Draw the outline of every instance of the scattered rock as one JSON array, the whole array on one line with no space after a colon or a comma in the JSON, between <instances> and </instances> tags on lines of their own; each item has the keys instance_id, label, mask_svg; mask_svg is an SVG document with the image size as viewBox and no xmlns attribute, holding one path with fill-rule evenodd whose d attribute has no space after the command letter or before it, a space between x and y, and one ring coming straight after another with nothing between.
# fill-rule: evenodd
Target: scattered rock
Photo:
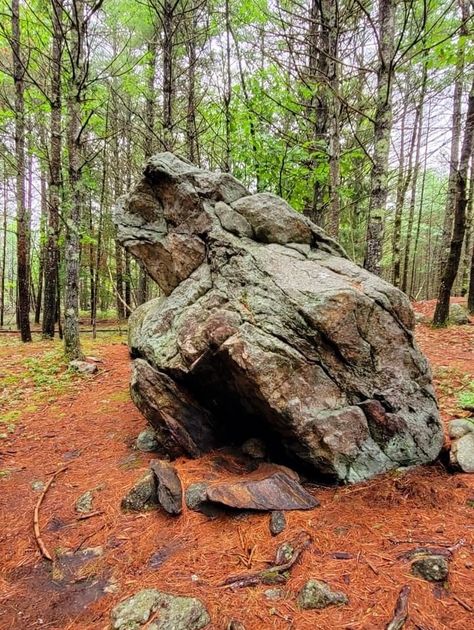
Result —
<instances>
[{"instance_id":1,"label":"scattered rock","mask_svg":"<svg viewBox=\"0 0 474 630\"><path fill-rule=\"evenodd\" d=\"M159 460L154 460L150 463L150 467L156 478L158 502L170 515L179 515L182 511L182 503L183 493L181 481L175 468L167 462Z\"/></svg>"},{"instance_id":2,"label":"scattered rock","mask_svg":"<svg viewBox=\"0 0 474 630\"><path fill-rule=\"evenodd\" d=\"M282 589L276 588L272 588L264 591L264 596L269 600L274 601L282 599L284 597L284 593Z\"/></svg>"},{"instance_id":3,"label":"scattered rock","mask_svg":"<svg viewBox=\"0 0 474 630\"><path fill-rule=\"evenodd\" d=\"M69 363L69 367L74 370L80 373L85 374L93 374L97 372L98 368L96 364L91 362L78 360L74 360Z\"/></svg>"},{"instance_id":4,"label":"scattered rock","mask_svg":"<svg viewBox=\"0 0 474 630\"><path fill-rule=\"evenodd\" d=\"M457 468L466 473L474 473L474 433L468 433L457 439L451 443L450 454L450 463Z\"/></svg>"},{"instance_id":5,"label":"scattered rock","mask_svg":"<svg viewBox=\"0 0 474 630\"><path fill-rule=\"evenodd\" d=\"M235 620L231 620L227 626L226 630L246 630L245 625L240 622Z\"/></svg>"},{"instance_id":6,"label":"scattered rock","mask_svg":"<svg viewBox=\"0 0 474 630\"><path fill-rule=\"evenodd\" d=\"M449 323L457 325L465 325L470 323L470 322L467 310L460 304L455 303L450 305L449 312Z\"/></svg>"},{"instance_id":7,"label":"scattered rock","mask_svg":"<svg viewBox=\"0 0 474 630\"><path fill-rule=\"evenodd\" d=\"M141 262L166 295L138 307L129 319L129 344L133 359L131 398L156 430L163 451L173 457L181 455L197 457L227 440L235 442L242 427L255 427L255 435L265 435L267 448L277 445L298 461L335 481L358 482L402 465L416 465L436 460L444 440L428 364L415 343L413 332L415 320L408 298L399 290L350 261L340 246L303 215L294 211L283 199L268 193L252 194L229 174L204 171L166 152L150 157L142 180L117 205L115 212L119 241Z\"/></svg>"},{"instance_id":8,"label":"scattered rock","mask_svg":"<svg viewBox=\"0 0 474 630\"><path fill-rule=\"evenodd\" d=\"M37 492L41 492L43 491L45 487L45 483L43 481L37 480L39 481L35 481L31 482L31 487L33 491Z\"/></svg>"},{"instance_id":9,"label":"scattered rock","mask_svg":"<svg viewBox=\"0 0 474 630\"><path fill-rule=\"evenodd\" d=\"M225 482L207 487L207 499L212 502L239 509L258 510L301 510L312 509L319 505L318 501L310 494L293 478L282 472L278 472L271 474L260 472L260 468L254 473L250 473L245 481Z\"/></svg>"},{"instance_id":10,"label":"scattered rock","mask_svg":"<svg viewBox=\"0 0 474 630\"><path fill-rule=\"evenodd\" d=\"M158 615L147 626L147 630L199 630L209 624L210 620L209 614L201 601L196 598L176 596L162 592L156 589L145 589L126 599L113 608L111 615L112 626L113 630L138 630L151 619L152 615Z\"/></svg>"},{"instance_id":11,"label":"scattered rock","mask_svg":"<svg viewBox=\"0 0 474 630\"><path fill-rule=\"evenodd\" d=\"M127 493L123 498L121 502L121 508L126 511L131 511L138 512L151 510L158 508L157 485L155 474L150 470L143 476L137 482Z\"/></svg>"},{"instance_id":12,"label":"scattered rock","mask_svg":"<svg viewBox=\"0 0 474 630\"><path fill-rule=\"evenodd\" d=\"M92 511L93 507L93 492L90 490L88 490L79 497L76 502L75 507L76 512L81 513L88 513Z\"/></svg>"},{"instance_id":13,"label":"scattered rock","mask_svg":"<svg viewBox=\"0 0 474 630\"><path fill-rule=\"evenodd\" d=\"M445 557L437 555L427 555L414 561L411 566L411 572L415 575L431 582L442 582L447 579L449 571L449 565L448 561Z\"/></svg>"},{"instance_id":14,"label":"scattered rock","mask_svg":"<svg viewBox=\"0 0 474 630\"><path fill-rule=\"evenodd\" d=\"M253 438L246 440L242 445L241 449L244 454L254 459L258 460L265 459L266 455L266 449L265 445L263 441L257 438Z\"/></svg>"},{"instance_id":15,"label":"scattered rock","mask_svg":"<svg viewBox=\"0 0 474 630\"><path fill-rule=\"evenodd\" d=\"M150 427L142 431L138 436L136 440L136 445L137 449L143 452L153 452L158 450L159 444L157 439L155 430Z\"/></svg>"},{"instance_id":16,"label":"scattered rock","mask_svg":"<svg viewBox=\"0 0 474 630\"><path fill-rule=\"evenodd\" d=\"M348 603L348 599L344 592L338 591L333 591L327 583L319 580L310 579L303 587L299 593L297 599L299 606L303 609L320 609L325 608L331 605L344 605Z\"/></svg>"},{"instance_id":17,"label":"scattered rock","mask_svg":"<svg viewBox=\"0 0 474 630\"><path fill-rule=\"evenodd\" d=\"M285 564L290 561L294 553L294 548L292 544L288 542L283 542L279 547L276 552L275 565L281 565Z\"/></svg>"},{"instance_id":18,"label":"scattered rock","mask_svg":"<svg viewBox=\"0 0 474 630\"><path fill-rule=\"evenodd\" d=\"M278 510L271 513L269 526L271 534L275 536L279 534L285 530L286 526L286 517L282 511Z\"/></svg>"},{"instance_id":19,"label":"scattered rock","mask_svg":"<svg viewBox=\"0 0 474 630\"><path fill-rule=\"evenodd\" d=\"M448 429L449 435L452 439L456 439L461 438L466 435L470 433L474 433L474 419L462 418L454 419L449 422Z\"/></svg>"},{"instance_id":20,"label":"scattered rock","mask_svg":"<svg viewBox=\"0 0 474 630\"><path fill-rule=\"evenodd\" d=\"M204 482L200 482L189 485L186 490L185 495L185 502L187 507L193 511L197 511L209 517L216 517L222 513L222 506L215 505L208 501L207 494L208 484Z\"/></svg>"}]
</instances>

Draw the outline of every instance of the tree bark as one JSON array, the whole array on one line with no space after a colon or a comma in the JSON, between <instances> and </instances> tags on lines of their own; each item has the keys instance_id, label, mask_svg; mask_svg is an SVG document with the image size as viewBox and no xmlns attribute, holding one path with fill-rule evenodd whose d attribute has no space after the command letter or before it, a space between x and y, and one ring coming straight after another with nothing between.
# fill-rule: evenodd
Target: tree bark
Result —
<instances>
[{"instance_id":1,"label":"tree bark","mask_svg":"<svg viewBox=\"0 0 474 630\"><path fill-rule=\"evenodd\" d=\"M48 197L48 233L45 260L44 297L42 328L42 338L54 338L57 309L57 293L59 258L59 242L60 225L59 218L62 188L61 160L62 140L62 128L61 72L62 60L63 34L61 22L62 18L62 5L61 0L51 0L53 33L51 63L51 103L50 126L49 174Z\"/></svg>"},{"instance_id":2,"label":"tree bark","mask_svg":"<svg viewBox=\"0 0 474 630\"><path fill-rule=\"evenodd\" d=\"M70 47L71 53L71 76L68 94L68 122L67 127L69 162L68 168L69 175L70 212L67 219L65 257L66 275L64 325L64 344L66 357L70 360L81 359L82 355L79 333L79 293L80 271L80 235L81 217L83 213L84 197L82 174L83 140L82 113L87 67L85 63L86 21L85 20L85 0L73 0L71 15Z\"/></svg>"},{"instance_id":3,"label":"tree bark","mask_svg":"<svg viewBox=\"0 0 474 630\"><path fill-rule=\"evenodd\" d=\"M449 310L451 290L456 277L460 261L465 230L467 198L467 185L469 161L472 155L474 128L474 82L472 83L469 97L464 134L459 163L456 174L456 190L452 236L450 246L449 254L444 272L441 280L433 322L437 327L446 325L449 315Z\"/></svg>"},{"instance_id":4,"label":"tree bark","mask_svg":"<svg viewBox=\"0 0 474 630\"><path fill-rule=\"evenodd\" d=\"M366 269L378 275L381 275L381 264L383 241L384 218L388 194L388 162L390 147L392 124L392 97L393 63L395 40L395 22L396 4L395 0L379 0L379 65L377 75L376 108L374 127L374 148L370 195L366 253L364 265Z\"/></svg>"},{"instance_id":5,"label":"tree bark","mask_svg":"<svg viewBox=\"0 0 474 630\"><path fill-rule=\"evenodd\" d=\"M17 316L22 342L28 342L32 340L29 320L30 312L30 302L29 283L30 279L29 262L29 227L28 214L25 203L25 115L24 92L24 62L21 55L21 41L20 8L19 0L12 0L12 14L11 18L12 34L11 40L13 76L15 92L15 136L16 174L17 237Z\"/></svg>"}]
</instances>

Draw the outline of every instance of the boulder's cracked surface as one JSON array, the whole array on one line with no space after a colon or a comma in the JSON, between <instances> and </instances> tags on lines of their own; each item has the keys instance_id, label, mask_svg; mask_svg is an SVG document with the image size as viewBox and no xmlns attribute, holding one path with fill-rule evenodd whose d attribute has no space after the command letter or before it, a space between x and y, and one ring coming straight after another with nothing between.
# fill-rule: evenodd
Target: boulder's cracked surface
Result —
<instances>
[{"instance_id":1,"label":"boulder's cracked surface","mask_svg":"<svg viewBox=\"0 0 474 630\"><path fill-rule=\"evenodd\" d=\"M356 482L395 467L434 461L442 446L442 433L428 365L413 339L414 315L405 294L351 262L337 243L281 199L269 193L250 194L232 175L204 171L166 152L150 159L141 182L117 204L116 217L120 242L143 263L165 295L138 308L130 318L129 343L134 362L131 389L133 400L157 432L157 439L170 455L197 456L223 442L260 436L273 454L277 451L311 470L345 482Z\"/></svg>"}]
</instances>

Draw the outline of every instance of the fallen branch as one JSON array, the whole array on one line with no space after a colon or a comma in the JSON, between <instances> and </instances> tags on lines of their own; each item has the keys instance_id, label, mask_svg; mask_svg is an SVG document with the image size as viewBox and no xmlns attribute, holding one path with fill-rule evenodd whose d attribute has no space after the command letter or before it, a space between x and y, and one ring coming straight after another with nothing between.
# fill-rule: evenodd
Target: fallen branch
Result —
<instances>
[{"instance_id":1,"label":"fallen branch","mask_svg":"<svg viewBox=\"0 0 474 630\"><path fill-rule=\"evenodd\" d=\"M285 581L287 577L283 574L290 569L297 561L304 550L308 547L311 542L311 538L307 532L301 532L293 542L289 543L293 549L292 554L287 562L272 564L269 568L253 573L242 574L229 577L223 582L222 586L230 588L236 588L254 586L261 583L266 584L272 584Z\"/></svg>"},{"instance_id":2,"label":"fallen branch","mask_svg":"<svg viewBox=\"0 0 474 630\"><path fill-rule=\"evenodd\" d=\"M48 490L55 479L61 472L67 470L68 466L64 466L55 472L47 483L36 504L34 511L33 520L34 532L34 536L42 556L48 560L52 561L52 557L44 543L42 539L39 521L39 513L40 507L43 501Z\"/></svg>"},{"instance_id":3,"label":"fallen branch","mask_svg":"<svg viewBox=\"0 0 474 630\"><path fill-rule=\"evenodd\" d=\"M96 511L88 513L82 515L78 517L77 518L76 520L80 521L89 519L90 518L104 514L103 513L103 511Z\"/></svg>"},{"instance_id":4,"label":"fallen branch","mask_svg":"<svg viewBox=\"0 0 474 630\"><path fill-rule=\"evenodd\" d=\"M406 585L400 590L394 611L394 615L391 621L387 625L385 630L400 630L403 628L408 617L408 599L411 591L410 586Z\"/></svg>"}]
</instances>

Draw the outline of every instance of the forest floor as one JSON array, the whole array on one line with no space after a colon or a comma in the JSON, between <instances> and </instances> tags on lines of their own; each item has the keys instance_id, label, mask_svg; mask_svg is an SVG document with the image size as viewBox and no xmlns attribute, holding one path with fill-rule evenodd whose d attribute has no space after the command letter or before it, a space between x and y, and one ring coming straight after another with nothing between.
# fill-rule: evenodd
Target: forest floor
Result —
<instances>
[{"instance_id":1,"label":"forest floor","mask_svg":"<svg viewBox=\"0 0 474 630\"><path fill-rule=\"evenodd\" d=\"M450 474L440 464L388 474L356 486L332 488L310 487L322 505L310 512L288 512L286 531L273 539L268 528L268 513L212 518L185 509L178 519L156 511L141 515L121 513L119 503L128 488L143 474L152 455L136 451L132 444L146 423L128 397L129 362L124 335L104 333L94 342L84 335L86 352L100 359L98 374L92 377L73 376L62 367L60 342L36 341L22 346L15 335L1 335L0 345L0 509L0 630L52 629L75 630L108 629L110 609L121 599L145 587L156 587L172 593L197 596L205 602L211 615L210 630L224 630L230 619L242 621L248 630L383 629L392 616L400 588L410 585L408 630L472 629L474 614L474 475ZM474 380L474 324L438 330L418 324L416 336L433 367L443 421L461 415L456 396ZM302 530L309 532L314 542L293 568L281 601L267 600L264 586L229 590L220 585L227 576L268 566L278 546ZM410 573L410 563L401 555L422 545L452 549L449 581L445 588L420 580ZM309 577L321 579L349 595L349 605L318 611L299 611L294 596ZM222 454L214 453L195 461L180 459L176 464L184 484L226 474ZM33 534L33 514L43 483L65 465L46 495L39 514L43 541L56 559L53 564L41 558ZM94 516L82 520L74 509L77 498L92 489ZM427 314L432 311L433 303L418 303L416 309ZM100 546L102 550L82 552Z\"/></svg>"}]
</instances>

